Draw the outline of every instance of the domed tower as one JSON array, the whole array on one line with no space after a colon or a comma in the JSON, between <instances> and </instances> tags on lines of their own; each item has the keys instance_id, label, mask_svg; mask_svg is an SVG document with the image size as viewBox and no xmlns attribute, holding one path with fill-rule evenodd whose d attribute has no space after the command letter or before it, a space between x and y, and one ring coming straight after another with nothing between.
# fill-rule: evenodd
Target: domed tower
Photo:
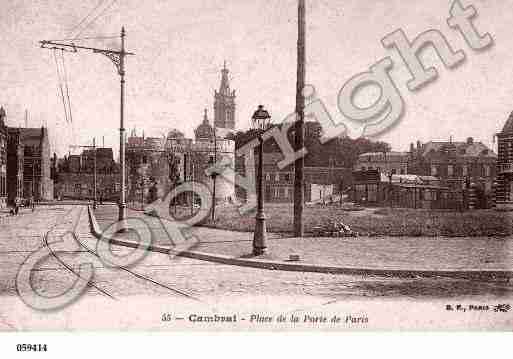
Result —
<instances>
[{"instance_id":1,"label":"domed tower","mask_svg":"<svg viewBox=\"0 0 513 359\"><path fill-rule=\"evenodd\" d=\"M212 167L215 163L233 167L235 162L235 142L232 140L228 140L219 135L210 124L208 117L207 110L205 109L203 121L195 130L195 135L196 141L190 148L191 152L187 154L194 163L193 167L194 169L194 180L205 184L213 193L213 178L206 174L207 170ZM216 177L215 188L216 201L223 202L235 200L235 171L224 171L223 174ZM191 165L186 165L189 167L188 171L191 171Z\"/></svg>"},{"instance_id":2,"label":"domed tower","mask_svg":"<svg viewBox=\"0 0 513 359\"><path fill-rule=\"evenodd\" d=\"M496 198L497 204L497 208L500 209L508 208L513 209L513 112L512 112L503 128L502 132L497 134L498 142L497 180Z\"/></svg>"},{"instance_id":3,"label":"domed tower","mask_svg":"<svg viewBox=\"0 0 513 359\"><path fill-rule=\"evenodd\" d=\"M195 130L195 137L196 141L212 141L214 137L214 130L212 126L210 124L208 118L207 109L205 109L204 112L204 116L203 121Z\"/></svg>"},{"instance_id":4,"label":"domed tower","mask_svg":"<svg viewBox=\"0 0 513 359\"><path fill-rule=\"evenodd\" d=\"M223 68L219 91L215 91L214 112L214 125L218 128L235 129L236 122L235 115L236 106L235 101L236 96L235 91L230 89L229 76L228 78L229 71L226 67L226 61Z\"/></svg>"}]
</instances>

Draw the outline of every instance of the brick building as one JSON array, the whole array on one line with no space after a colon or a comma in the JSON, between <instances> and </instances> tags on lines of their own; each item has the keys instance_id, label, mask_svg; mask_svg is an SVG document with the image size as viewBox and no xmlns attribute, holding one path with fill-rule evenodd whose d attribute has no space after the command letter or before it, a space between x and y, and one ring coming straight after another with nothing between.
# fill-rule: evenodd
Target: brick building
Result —
<instances>
[{"instance_id":1,"label":"brick building","mask_svg":"<svg viewBox=\"0 0 513 359\"><path fill-rule=\"evenodd\" d=\"M349 194L352 201L363 205L386 206L419 209L444 209L463 210L466 206L466 192L462 189L454 190L442 185L439 178L431 176L409 175L393 174L395 175L386 175L376 169L357 171L353 173L354 179L354 183Z\"/></svg>"},{"instance_id":2,"label":"brick building","mask_svg":"<svg viewBox=\"0 0 513 359\"><path fill-rule=\"evenodd\" d=\"M87 173L83 172L79 173L73 172L59 172L57 176L56 189L56 196L60 199L94 200L94 174L89 172ZM102 173L97 175L97 199L107 201L117 201L119 197L120 186L119 185L119 174L113 173Z\"/></svg>"},{"instance_id":3,"label":"brick building","mask_svg":"<svg viewBox=\"0 0 513 359\"><path fill-rule=\"evenodd\" d=\"M54 194L53 182L51 178L51 152L47 128L42 127L40 128L19 128L20 141L23 146L23 195L27 198L34 196L36 201L45 200L53 200Z\"/></svg>"},{"instance_id":4,"label":"brick building","mask_svg":"<svg viewBox=\"0 0 513 359\"><path fill-rule=\"evenodd\" d=\"M7 156L8 136L8 132L7 127L5 123L6 114L4 108L0 106L0 208L5 208L7 205L7 198L8 194L7 187Z\"/></svg>"},{"instance_id":5,"label":"brick building","mask_svg":"<svg viewBox=\"0 0 513 359\"><path fill-rule=\"evenodd\" d=\"M56 196L61 199L71 199L90 200L94 199L94 163L95 149L88 150L83 151L81 155L70 155L58 160L56 165L55 186ZM119 197L120 187L119 165L115 163L113 156L113 152L111 148L96 148L96 169L97 199L117 201Z\"/></svg>"},{"instance_id":6,"label":"brick building","mask_svg":"<svg viewBox=\"0 0 513 359\"><path fill-rule=\"evenodd\" d=\"M304 184L305 202L310 202L319 200L340 193L343 188L349 187L352 183L352 170L347 168L331 166L304 166ZM284 158L282 152L271 152L269 153L264 153L263 161L264 191L264 199L266 202L283 203L292 203L294 196L294 168L293 164L281 169L278 167L278 163ZM237 195L241 200L245 200L247 195L243 188L237 187ZM242 161L237 161L238 168L235 169L239 173L245 175L245 171ZM258 167L258 156L255 156L255 177Z\"/></svg>"},{"instance_id":7,"label":"brick building","mask_svg":"<svg viewBox=\"0 0 513 359\"><path fill-rule=\"evenodd\" d=\"M408 174L408 166L409 154L405 152L388 151L390 152L374 152L364 153L358 156L357 162L355 166L355 171L377 170L378 172L388 174Z\"/></svg>"},{"instance_id":8,"label":"brick building","mask_svg":"<svg viewBox=\"0 0 513 359\"><path fill-rule=\"evenodd\" d=\"M506 122L501 132L497 134L498 142L497 180L496 197L496 202L497 208L504 209L513 209L513 112L512 112Z\"/></svg>"},{"instance_id":9,"label":"brick building","mask_svg":"<svg viewBox=\"0 0 513 359\"><path fill-rule=\"evenodd\" d=\"M156 138L141 136L137 136L135 129L128 138L126 150L127 176L127 198L128 202L151 202L150 193L150 189L156 186L161 190L157 195L161 195L170 189L169 170L169 164L164 150L165 138Z\"/></svg>"},{"instance_id":10,"label":"brick building","mask_svg":"<svg viewBox=\"0 0 513 359\"><path fill-rule=\"evenodd\" d=\"M467 189L471 185L476 189L478 200L478 207L487 207L491 205L492 191L493 184L496 174L497 155L488 147L481 142L477 142L471 137L464 142L444 141L431 141L424 144L417 142L416 148L412 143L410 146L410 157L408 167L409 174L427 175L440 178L442 186L455 190Z\"/></svg>"},{"instance_id":11,"label":"brick building","mask_svg":"<svg viewBox=\"0 0 513 359\"><path fill-rule=\"evenodd\" d=\"M8 128L9 137L8 137L7 160L7 176L8 204L12 205L17 199L21 200L24 196L23 190L24 158L24 148L21 139L20 128Z\"/></svg>"},{"instance_id":12,"label":"brick building","mask_svg":"<svg viewBox=\"0 0 513 359\"><path fill-rule=\"evenodd\" d=\"M115 162L112 148L100 148L93 149L87 149L83 151L81 157L82 171L87 172L93 172L95 163L95 156L96 158L96 167L97 173L102 173L106 174L113 173L117 170L117 166Z\"/></svg>"}]
</instances>

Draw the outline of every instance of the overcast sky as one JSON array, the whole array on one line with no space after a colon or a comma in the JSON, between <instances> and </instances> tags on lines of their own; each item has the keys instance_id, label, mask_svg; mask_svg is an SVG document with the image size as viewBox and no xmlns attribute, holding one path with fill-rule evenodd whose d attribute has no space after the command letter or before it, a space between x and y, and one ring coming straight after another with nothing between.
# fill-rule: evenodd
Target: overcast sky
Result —
<instances>
[{"instance_id":1,"label":"overcast sky","mask_svg":"<svg viewBox=\"0 0 513 359\"><path fill-rule=\"evenodd\" d=\"M459 33L447 26L451 1L443 0L307 0L307 82L313 84L335 118L338 114L336 103L339 90L346 81L386 56L391 56L394 61L393 77L405 101L406 113L400 124L379 138L391 143L395 150L407 150L409 143L416 140L447 139L463 140L470 136L491 145L493 134L499 130L513 108L513 0L461 0L464 5L474 5L480 14L474 24L481 33L490 32L496 44L484 52L472 52ZM294 109L296 72L297 0L191 0L185 1L141 0L118 0L79 36L118 35L122 24L126 26L128 50L137 53L127 61L126 127L145 131L147 135L159 136L175 127L192 136L194 127L201 123L204 107L212 117L214 89L218 88L223 60L228 62L232 88L237 90L237 123L239 128L248 128L251 114L261 102L269 109L275 121L279 121ZM119 120L119 77L107 58L90 52L66 53L65 58L74 124L66 123L59 91L53 52L38 48L38 40L66 38L79 32L82 26L72 31L91 10L101 2L100 10L115 0L48 0L14 1L4 3L0 15L0 103L7 109L9 126L23 125L25 108L29 110L29 126L48 125L58 155L67 152L69 143L87 144L94 136L105 139L106 145L117 148ZM431 62L439 69L439 79L413 94L404 85L410 77L397 53L381 46L381 38L401 27L410 39L429 29L440 29L454 48L465 51L467 62L452 70L445 69L440 61ZM119 40L106 39L76 42L83 45L98 47L119 47ZM428 65L433 57L430 50L425 55Z\"/></svg>"}]
</instances>

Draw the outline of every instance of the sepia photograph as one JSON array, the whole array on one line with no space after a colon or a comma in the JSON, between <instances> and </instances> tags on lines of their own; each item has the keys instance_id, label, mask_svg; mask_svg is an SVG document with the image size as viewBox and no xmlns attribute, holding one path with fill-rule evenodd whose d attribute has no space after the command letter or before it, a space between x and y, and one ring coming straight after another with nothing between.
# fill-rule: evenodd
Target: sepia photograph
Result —
<instances>
[{"instance_id":1,"label":"sepia photograph","mask_svg":"<svg viewBox=\"0 0 513 359\"><path fill-rule=\"evenodd\" d=\"M513 328L513 73L513 0L190 0L186 2L166 0L3 0L0 15L0 337L18 333L121 332L257 332L319 332L510 332ZM24 352L51 352L57 349L43 340L24 341L21 335L6 349L14 355Z\"/></svg>"}]
</instances>

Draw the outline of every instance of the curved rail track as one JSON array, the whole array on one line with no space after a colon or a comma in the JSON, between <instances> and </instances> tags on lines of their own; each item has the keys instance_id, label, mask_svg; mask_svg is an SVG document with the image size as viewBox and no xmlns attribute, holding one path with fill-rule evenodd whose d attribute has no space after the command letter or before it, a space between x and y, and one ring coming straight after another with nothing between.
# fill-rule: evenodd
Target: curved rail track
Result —
<instances>
[{"instance_id":1,"label":"curved rail track","mask_svg":"<svg viewBox=\"0 0 513 359\"><path fill-rule=\"evenodd\" d=\"M76 276L82 280L86 281L87 279L84 278L71 267L62 260L51 248L48 242L48 238L51 232L55 230L55 228L61 223L57 222L47 231L43 238L44 245L48 250L51 255L65 268ZM112 295L92 282L88 280L88 287L96 289L98 291L102 294L114 300L117 299ZM78 225L81 214L83 209L81 209L79 213L78 217L76 221L71 228L73 228L72 233L74 234ZM67 211L64 217L70 216L74 209L73 207Z\"/></svg>"},{"instance_id":2,"label":"curved rail track","mask_svg":"<svg viewBox=\"0 0 513 359\"><path fill-rule=\"evenodd\" d=\"M176 295L179 295L195 301L200 301L199 299L182 290L177 289L157 281L123 266L119 266L114 268L125 272L137 278L153 284L169 291ZM88 253L92 255L98 259L102 260L101 256L82 242L80 240L76 232L81 217L84 209L85 208L81 207L76 220L73 224L71 234L75 242ZM43 238L44 244L48 249L51 255L64 267L82 280L86 280L79 275L76 271L62 260L58 256L51 248L48 243L48 237L53 230L60 224L58 222L50 228ZM114 300L117 300L114 296L91 281L89 281L88 286L95 289L104 295ZM65 215L66 216L70 215L75 208L71 208Z\"/></svg>"}]
</instances>

